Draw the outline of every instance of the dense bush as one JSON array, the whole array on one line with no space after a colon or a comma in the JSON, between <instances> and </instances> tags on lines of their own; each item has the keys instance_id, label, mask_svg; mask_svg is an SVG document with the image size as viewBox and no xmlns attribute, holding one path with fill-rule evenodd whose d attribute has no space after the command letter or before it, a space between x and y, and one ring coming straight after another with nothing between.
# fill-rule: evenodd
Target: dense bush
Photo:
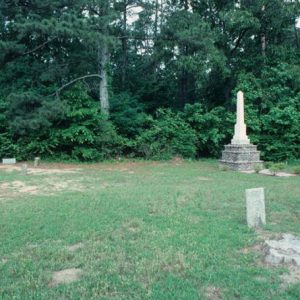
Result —
<instances>
[{"instance_id":1,"label":"dense bush","mask_svg":"<svg viewBox=\"0 0 300 300\"><path fill-rule=\"evenodd\" d=\"M121 155L129 157L137 156L149 159L168 159L177 155L187 158L202 157L220 157L225 144L229 144L233 134L235 119L235 96L232 100L231 111L220 106L208 110L204 104L197 103L192 105L187 104L182 112L174 112L168 109L159 109L154 119L150 114L146 114L142 105L133 97L126 93L114 95L111 102L112 108L109 120L100 113L98 102L90 97L82 85L77 85L58 98L51 100L43 100L42 96L30 92L9 95L8 101L0 100L0 157L14 156L18 159L31 159L37 155L46 158L56 159L90 161L109 159ZM288 84L289 77L283 72L278 72L277 82L274 73L272 81L272 91L276 90L277 97L282 97L282 101L276 100L278 105L272 107L268 99L270 91L264 82L255 78L252 74L242 74L235 92L239 89L245 90L245 116L249 135L252 143L257 144L264 160L269 161L282 161L300 158L300 92L285 94L285 89L281 88L281 84Z\"/></svg>"},{"instance_id":2,"label":"dense bush","mask_svg":"<svg viewBox=\"0 0 300 300\"><path fill-rule=\"evenodd\" d=\"M104 116L100 112L98 102L90 98L85 91L79 84L72 91L65 93L62 99L64 110L64 117L55 129L52 130L50 136L50 143L55 145L55 149L56 154L65 158L69 157L73 159L86 161L87 160L101 160L111 158L121 153L122 139L116 132L114 125Z\"/></svg>"},{"instance_id":3,"label":"dense bush","mask_svg":"<svg viewBox=\"0 0 300 300\"><path fill-rule=\"evenodd\" d=\"M140 104L136 98L127 93L123 93L112 96L110 102L111 110L110 114L110 118L116 126L119 133L127 137L132 138L142 132L146 124L149 117L144 111L144 108L142 104Z\"/></svg>"},{"instance_id":4,"label":"dense bush","mask_svg":"<svg viewBox=\"0 0 300 300\"><path fill-rule=\"evenodd\" d=\"M161 159L169 159L176 155L188 158L193 158L196 154L196 133L179 115L168 110L159 109L156 117L152 122L150 128L141 133L141 134L137 139L137 150L138 154L146 158Z\"/></svg>"},{"instance_id":5,"label":"dense bush","mask_svg":"<svg viewBox=\"0 0 300 300\"><path fill-rule=\"evenodd\" d=\"M184 120L193 128L196 134L197 140L197 150L198 156L208 156L219 157L221 152L223 149L225 144L229 143L233 133L234 118L233 114L227 111L222 107L217 107L209 111L205 111L204 105L198 104L192 105L187 105L181 115Z\"/></svg>"},{"instance_id":6,"label":"dense bush","mask_svg":"<svg viewBox=\"0 0 300 300\"><path fill-rule=\"evenodd\" d=\"M59 99L53 100L52 110L45 106L42 101L36 96L28 94L22 95L12 95L10 98L15 100L8 111L7 120L5 119L9 125L11 134L7 133L0 134L1 152L0 150L1 157L8 156L14 156L20 159L31 159L35 156L40 156L50 159L55 159L91 161L108 159L120 154L122 145L124 141L117 133L113 124L105 116L101 115L98 102L90 98L83 87L79 85L67 92ZM24 109L30 110L30 114L26 114L26 119L19 117L18 112ZM0 114L0 117L5 118L5 116Z\"/></svg>"},{"instance_id":7,"label":"dense bush","mask_svg":"<svg viewBox=\"0 0 300 300\"><path fill-rule=\"evenodd\" d=\"M246 121L248 129L252 142L258 145L264 160L271 161L281 161L300 158L300 82L299 67L282 63L279 63L277 66L269 67L263 70L261 79L256 78L252 73L240 74L237 87L235 93L239 89L243 90L245 94L246 108Z\"/></svg>"}]
</instances>

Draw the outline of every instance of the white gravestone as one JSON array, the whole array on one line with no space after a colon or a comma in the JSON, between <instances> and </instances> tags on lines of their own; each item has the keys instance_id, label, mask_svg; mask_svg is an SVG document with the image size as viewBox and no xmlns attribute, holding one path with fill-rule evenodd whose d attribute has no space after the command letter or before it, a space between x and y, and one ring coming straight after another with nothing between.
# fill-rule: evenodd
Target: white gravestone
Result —
<instances>
[{"instance_id":1,"label":"white gravestone","mask_svg":"<svg viewBox=\"0 0 300 300\"><path fill-rule=\"evenodd\" d=\"M3 158L2 161L3 164L8 164L6 165L12 164L16 164L16 159L14 158Z\"/></svg>"},{"instance_id":2,"label":"white gravestone","mask_svg":"<svg viewBox=\"0 0 300 300\"><path fill-rule=\"evenodd\" d=\"M265 205L265 203L264 188L255 188L253 189L247 189L246 192L246 197L247 217L247 221L248 227L252 228L256 228L261 227L261 226L266 224Z\"/></svg>"}]
</instances>

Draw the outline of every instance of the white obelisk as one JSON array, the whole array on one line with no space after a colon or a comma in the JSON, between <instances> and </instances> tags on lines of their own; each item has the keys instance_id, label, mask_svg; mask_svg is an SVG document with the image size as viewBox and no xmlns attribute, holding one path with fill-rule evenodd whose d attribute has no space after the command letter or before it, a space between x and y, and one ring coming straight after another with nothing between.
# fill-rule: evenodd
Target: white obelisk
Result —
<instances>
[{"instance_id":1,"label":"white obelisk","mask_svg":"<svg viewBox=\"0 0 300 300\"><path fill-rule=\"evenodd\" d=\"M231 144L240 144L238 145L245 144L250 144L250 141L246 133L246 125L244 121L244 99L243 92L239 91L237 95L237 109L236 120L234 136L231 142Z\"/></svg>"}]
</instances>

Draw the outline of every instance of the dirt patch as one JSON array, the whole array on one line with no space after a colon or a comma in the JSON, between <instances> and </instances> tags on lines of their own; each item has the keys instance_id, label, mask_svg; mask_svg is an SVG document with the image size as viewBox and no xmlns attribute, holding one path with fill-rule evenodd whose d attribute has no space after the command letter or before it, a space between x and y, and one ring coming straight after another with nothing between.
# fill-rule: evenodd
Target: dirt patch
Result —
<instances>
[{"instance_id":1,"label":"dirt patch","mask_svg":"<svg viewBox=\"0 0 300 300\"><path fill-rule=\"evenodd\" d=\"M71 190L72 191L82 191L84 190L84 186L79 183L79 181L71 180L66 180L62 182L58 182L54 180L53 180L49 182L50 191L49 189L47 189L50 193L54 191L55 192Z\"/></svg>"},{"instance_id":2,"label":"dirt patch","mask_svg":"<svg viewBox=\"0 0 300 300\"><path fill-rule=\"evenodd\" d=\"M3 196L13 196L19 193L24 193L32 195L36 195L39 194L38 187L36 186L30 186L21 181L13 181L11 182L7 182L0 184L0 197Z\"/></svg>"},{"instance_id":3,"label":"dirt patch","mask_svg":"<svg viewBox=\"0 0 300 300\"><path fill-rule=\"evenodd\" d=\"M22 181L17 180L10 182L5 182L0 184L0 198L14 197L21 194L34 195L52 195L58 192L67 191L83 191L85 187L77 181L73 180L57 181L53 179L49 180L49 179L38 186L33 185L29 185Z\"/></svg>"},{"instance_id":4,"label":"dirt patch","mask_svg":"<svg viewBox=\"0 0 300 300\"><path fill-rule=\"evenodd\" d=\"M84 247L84 244L82 243L76 243L78 244L71 245L67 247L68 251L73 252L78 251L76 250L80 249Z\"/></svg>"},{"instance_id":5,"label":"dirt patch","mask_svg":"<svg viewBox=\"0 0 300 300\"><path fill-rule=\"evenodd\" d=\"M2 258L1 260L0 258L0 263L5 264L9 261L8 260L4 258Z\"/></svg>"},{"instance_id":6,"label":"dirt patch","mask_svg":"<svg viewBox=\"0 0 300 300\"><path fill-rule=\"evenodd\" d=\"M205 177L197 177L197 180L202 181L209 181L212 179Z\"/></svg>"},{"instance_id":7,"label":"dirt patch","mask_svg":"<svg viewBox=\"0 0 300 300\"><path fill-rule=\"evenodd\" d=\"M252 246L248 247L246 247L240 250L240 253L245 254L251 253L254 252L261 252L263 249L263 245L261 242L260 244L256 244Z\"/></svg>"},{"instance_id":8,"label":"dirt patch","mask_svg":"<svg viewBox=\"0 0 300 300\"><path fill-rule=\"evenodd\" d=\"M56 286L60 284L68 284L79 280L83 273L81 269L77 268L70 268L72 269L67 269L55 272L52 275L52 280L49 285L50 287Z\"/></svg>"},{"instance_id":9,"label":"dirt patch","mask_svg":"<svg viewBox=\"0 0 300 300\"><path fill-rule=\"evenodd\" d=\"M289 269L289 273L280 276L280 277L282 281L281 287L284 289L288 288L288 286L295 284L300 283L300 268L295 266L289 266L288 271Z\"/></svg>"},{"instance_id":10,"label":"dirt patch","mask_svg":"<svg viewBox=\"0 0 300 300\"><path fill-rule=\"evenodd\" d=\"M28 170L28 174L40 175L55 174L73 174L77 173L82 169L51 169L33 168L29 168Z\"/></svg>"},{"instance_id":11,"label":"dirt patch","mask_svg":"<svg viewBox=\"0 0 300 300\"><path fill-rule=\"evenodd\" d=\"M186 258L183 252L176 252L175 254L166 256L163 254L159 257L162 262L160 268L162 270L165 272L176 273L183 273L187 270L189 266L187 262L186 263Z\"/></svg>"},{"instance_id":12,"label":"dirt patch","mask_svg":"<svg viewBox=\"0 0 300 300\"><path fill-rule=\"evenodd\" d=\"M77 173L82 169L71 167L67 168L65 165L64 168L53 168L53 166L47 166L49 165L37 168L32 167L28 167L27 172L27 174L38 175L57 174L72 174ZM18 164L16 165L0 165L0 170L3 170L7 172L20 171L21 171L22 165Z\"/></svg>"},{"instance_id":13,"label":"dirt patch","mask_svg":"<svg viewBox=\"0 0 300 300\"><path fill-rule=\"evenodd\" d=\"M281 233L276 233L269 231L267 231L261 228L259 228L255 229L255 230L257 234L260 238L263 241L269 239L278 239L282 238L283 234Z\"/></svg>"},{"instance_id":14,"label":"dirt patch","mask_svg":"<svg viewBox=\"0 0 300 300\"><path fill-rule=\"evenodd\" d=\"M204 291L205 299L214 300L221 300L222 298L221 293L221 289L213 286L210 286L206 287Z\"/></svg>"}]
</instances>

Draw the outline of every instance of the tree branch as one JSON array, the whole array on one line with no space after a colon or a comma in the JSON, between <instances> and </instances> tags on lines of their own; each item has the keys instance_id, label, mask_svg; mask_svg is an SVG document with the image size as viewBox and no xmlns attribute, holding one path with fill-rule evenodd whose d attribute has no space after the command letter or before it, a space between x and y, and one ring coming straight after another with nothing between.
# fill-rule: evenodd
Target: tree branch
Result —
<instances>
[{"instance_id":1,"label":"tree branch","mask_svg":"<svg viewBox=\"0 0 300 300\"><path fill-rule=\"evenodd\" d=\"M6 55L6 59L3 60L0 64L0 69L4 67L6 64L11 62L23 56L25 56L35 52L39 50L54 40L58 38L57 37L51 38L53 39L48 40L32 49L27 51L28 52L18 53L9 53ZM8 57L9 56L11 57Z\"/></svg>"},{"instance_id":2,"label":"tree branch","mask_svg":"<svg viewBox=\"0 0 300 300\"><path fill-rule=\"evenodd\" d=\"M232 54L233 54L239 46L240 43L242 39L248 30L248 28L247 28L243 30L242 31L239 36L236 43L234 48L229 52Z\"/></svg>"},{"instance_id":3,"label":"tree branch","mask_svg":"<svg viewBox=\"0 0 300 300\"><path fill-rule=\"evenodd\" d=\"M78 81L83 80L87 78L97 77L101 79L103 78L98 74L91 74L89 75L82 76L72 80L69 82L60 87L59 89L52 94L51 94L47 97L49 97L57 95L58 96L61 91L67 87Z\"/></svg>"},{"instance_id":4,"label":"tree branch","mask_svg":"<svg viewBox=\"0 0 300 300\"><path fill-rule=\"evenodd\" d=\"M36 51L37 51L42 48L46 45L55 40L58 37L55 37L51 39L47 41L46 41L33 49L28 51L21 54L20 55L20 56L24 56L32 53Z\"/></svg>"}]
</instances>

